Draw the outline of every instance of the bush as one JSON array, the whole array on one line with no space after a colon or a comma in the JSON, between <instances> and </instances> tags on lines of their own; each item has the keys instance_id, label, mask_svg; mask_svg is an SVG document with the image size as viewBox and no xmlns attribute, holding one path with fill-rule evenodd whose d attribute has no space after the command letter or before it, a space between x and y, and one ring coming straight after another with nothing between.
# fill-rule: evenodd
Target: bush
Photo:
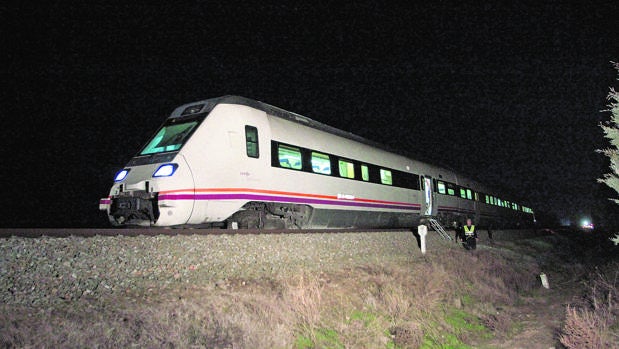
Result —
<instances>
[{"instance_id":1,"label":"bush","mask_svg":"<svg viewBox=\"0 0 619 349\"><path fill-rule=\"evenodd\" d=\"M578 307L568 305L566 309L566 321L560 336L561 343L570 349L595 348L614 348L619 347L619 336L615 333L619 327L619 270L619 263L614 262L598 270L590 286L583 305Z\"/></svg>"},{"instance_id":2,"label":"bush","mask_svg":"<svg viewBox=\"0 0 619 349\"><path fill-rule=\"evenodd\" d=\"M599 125L603 130L605 136L610 142L610 147L598 151L607 156L610 160L611 173L607 173L600 179L598 181L605 184L619 193L619 93L615 89L611 87L607 98L610 101L608 107L611 114L611 119L608 121ZM614 63L613 61L614 68L619 72L619 63ZM619 200L611 198L614 202L619 204Z\"/></svg>"}]
</instances>

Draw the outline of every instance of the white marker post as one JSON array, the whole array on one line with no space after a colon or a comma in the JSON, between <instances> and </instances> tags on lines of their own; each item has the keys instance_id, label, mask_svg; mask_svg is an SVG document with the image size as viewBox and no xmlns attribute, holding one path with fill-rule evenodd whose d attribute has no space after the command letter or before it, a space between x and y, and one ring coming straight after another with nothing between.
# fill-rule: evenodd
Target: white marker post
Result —
<instances>
[{"instance_id":1,"label":"white marker post","mask_svg":"<svg viewBox=\"0 0 619 349\"><path fill-rule=\"evenodd\" d=\"M418 228L418 233L420 237L420 242L422 255L426 253L426 244L427 226L425 225L419 225Z\"/></svg>"},{"instance_id":2,"label":"white marker post","mask_svg":"<svg viewBox=\"0 0 619 349\"><path fill-rule=\"evenodd\" d=\"M541 278L542 285L545 289L549 289L549 283L547 275L545 273L541 273L540 276L540 280Z\"/></svg>"}]
</instances>

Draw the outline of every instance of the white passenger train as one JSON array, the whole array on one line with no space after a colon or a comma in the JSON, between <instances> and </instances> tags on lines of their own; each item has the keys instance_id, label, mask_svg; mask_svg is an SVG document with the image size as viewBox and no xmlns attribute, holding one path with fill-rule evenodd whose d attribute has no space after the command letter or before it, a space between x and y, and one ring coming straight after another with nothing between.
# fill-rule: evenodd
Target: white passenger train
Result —
<instances>
[{"instance_id":1,"label":"white passenger train","mask_svg":"<svg viewBox=\"0 0 619 349\"><path fill-rule=\"evenodd\" d=\"M236 96L226 96L187 104L176 108L149 142L116 176L108 197L101 199L99 208L106 212L113 227L128 225L163 227L287 228L291 229L360 227L365 228L412 227L425 218L434 218L446 225L469 216L479 225L525 224L534 220L532 210L517 203L509 201L481 184L463 177L452 171L400 155L362 138L302 116L258 101Z\"/></svg>"}]
</instances>

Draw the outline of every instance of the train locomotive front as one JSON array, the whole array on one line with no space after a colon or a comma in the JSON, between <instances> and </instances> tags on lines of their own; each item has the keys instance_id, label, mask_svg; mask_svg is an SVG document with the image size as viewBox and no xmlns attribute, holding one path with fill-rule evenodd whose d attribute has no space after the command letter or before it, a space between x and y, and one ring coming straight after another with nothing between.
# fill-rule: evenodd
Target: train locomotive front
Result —
<instances>
[{"instance_id":1,"label":"train locomotive front","mask_svg":"<svg viewBox=\"0 0 619 349\"><path fill-rule=\"evenodd\" d=\"M270 172L271 164L268 150L270 146L270 128L267 115L258 102L234 96L226 96L183 105L176 108L147 144L142 149L116 176L108 197L100 200L99 210L105 211L112 226L186 227L231 227L230 219L234 219L234 227L265 227L264 222L267 218L281 224L285 215L289 219L292 205L276 205L272 203L258 203L252 200L272 200L278 181ZM285 227L275 224L272 228Z\"/></svg>"},{"instance_id":2,"label":"train locomotive front","mask_svg":"<svg viewBox=\"0 0 619 349\"><path fill-rule=\"evenodd\" d=\"M170 194L174 193L175 198L183 197L192 198L194 194L194 179L186 154L183 150L191 138L199 129L210 111L206 103L185 108L181 111L176 110L165 122L136 156L132 158L124 168L117 173L108 197L100 200L99 209L107 212L110 223L114 226L171 226L183 224L187 222L193 209L193 200L169 200Z\"/></svg>"}]
</instances>

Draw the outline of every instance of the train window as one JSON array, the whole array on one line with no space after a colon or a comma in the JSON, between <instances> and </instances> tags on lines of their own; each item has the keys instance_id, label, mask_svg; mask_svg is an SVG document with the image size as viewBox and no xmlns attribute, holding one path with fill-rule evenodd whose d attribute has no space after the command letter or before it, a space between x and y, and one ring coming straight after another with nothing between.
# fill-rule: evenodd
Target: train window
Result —
<instances>
[{"instance_id":1,"label":"train window","mask_svg":"<svg viewBox=\"0 0 619 349\"><path fill-rule=\"evenodd\" d=\"M401 171L393 170L391 171L392 177L392 185L403 188L411 189L416 190L420 190L421 187L420 182L420 176L413 173L409 173Z\"/></svg>"},{"instance_id":2,"label":"train window","mask_svg":"<svg viewBox=\"0 0 619 349\"><path fill-rule=\"evenodd\" d=\"M299 148L289 146L280 144L278 147L278 155L279 163L281 167L294 169L298 170L302 169L301 152Z\"/></svg>"},{"instance_id":3,"label":"train window","mask_svg":"<svg viewBox=\"0 0 619 349\"><path fill-rule=\"evenodd\" d=\"M341 177L348 178L355 178L354 168L354 164L352 162L340 159L339 160L339 173Z\"/></svg>"},{"instance_id":4,"label":"train window","mask_svg":"<svg viewBox=\"0 0 619 349\"><path fill-rule=\"evenodd\" d=\"M466 198L466 190L464 188L460 188L460 197L462 198Z\"/></svg>"},{"instance_id":5,"label":"train window","mask_svg":"<svg viewBox=\"0 0 619 349\"><path fill-rule=\"evenodd\" d=\"M141 152L140 155L145 155L165 152L174 151L180 149L183 144L187 140L189 135L198 123L198 121L193 121L176 124L167 125L161 128L153 138Z\"/></svg>"},{"instance_id":6,"label":"train window","mask_svg":"<svg viewBox=\"0 0 619 349\"><path fill-rule=\"evenodd\" d=\"M490 197L487 195L485 195L485 202L486 204L490 204Z\"/></svg>"},{"instance_id":7,"label":"train window","mask_svg":"<svg viewBox=\"0 0 619 349\"><path fill-rule=\"evenodd\" d=\"M256 127L245 125L246 148L247 156L254 158L259 158L258 131Z\"/></svg>"},{"instance_id":8,"label":"train window","mask_svg":"<svg viewBox=\"0 0 619 349\"><path fill-rule=\"evenodd\" d=\"M367 165L361 165L361 170L362 180L365 181L369 181L369 169Z\"/></svg>"},{"instance_id":9,"label":"train window","mask_svg":"<svg viewBox=\"0 0 619 349\"><path fill-rule=\"evenodd\" d=\"M472 193L471 189L466 189L466 197L468 200L472 200Z\"/></svg>"},{"instance_id":10,"label":"train window","mask_svg":"<svg viewBox=\"0 0 619 349\"><path fill-rule=\"evenodd\" d=\"M311 152L311 159L312 171L316 173L324 174L329 175L331 174L331 165L329 155L324 154L316 152Z\"/></svg>"},{"instance_id":11,"label":"train window","mask_svg":"<svg viewBox=\"0 0 619 349\"><path fill-rule=\"evenodd\" d=\"M391 185L393 184L392 178L392 174L390 170L382 169L380 169L380 173L381 181L382 184Z\"/></svg>"},{"instance_id":12,"label":"train window","mask_svg":"<svg viewBox=\"0 0 619 349\"><path fill-rule=\"evenodd\" d=\"M441 181L437 181L437 189L440 194L446 194L446 188L445 183Z\"/></svg>"},{"instance_id":13,"label":"train window","mask_svg":"<svg viewBox=\"0 0 619 349\"><path fill-rule=\"evenodd\" d=\"M447 183L447 187L448 187L447 191L448 195L455 196L456 194L455 189L455 185L451 183Z\"/></svg>"}]
</instances>

